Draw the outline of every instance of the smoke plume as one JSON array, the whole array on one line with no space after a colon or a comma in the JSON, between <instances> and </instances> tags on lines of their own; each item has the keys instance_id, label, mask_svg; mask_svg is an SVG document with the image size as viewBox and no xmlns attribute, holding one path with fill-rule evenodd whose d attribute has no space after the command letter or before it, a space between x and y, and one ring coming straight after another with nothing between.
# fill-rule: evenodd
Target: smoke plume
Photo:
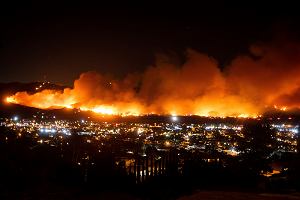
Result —
<instances>
[{"instance_id":1,"label":"smoke plume","mask_svg":"<svg viewBox=\"0 0 300 200\"><path fill-rule=\"evenodd\" d=\"M182 65L174 64L169 57L164 55L158 56L156 63L146 69L144 73L138 75L130 74L121 80L115 80L108 76L93 72L82 73L79 78L75 80L73 88L68 88L63 91L45 90L31 95L26 92L19 92L7 99L11 102L39 108L61 108L66 107L93 111L104 114L110 114L137 115L153 113L158 114L197 115L208 116L256 116L271 108L291 108L300 107L300 43L292 42L282 38L268 43L251 45L249 55L242 55L237 57L221 71L217 61L208 55L189 49L186 53L186 60Z\"/></svg>"}]
</instances>

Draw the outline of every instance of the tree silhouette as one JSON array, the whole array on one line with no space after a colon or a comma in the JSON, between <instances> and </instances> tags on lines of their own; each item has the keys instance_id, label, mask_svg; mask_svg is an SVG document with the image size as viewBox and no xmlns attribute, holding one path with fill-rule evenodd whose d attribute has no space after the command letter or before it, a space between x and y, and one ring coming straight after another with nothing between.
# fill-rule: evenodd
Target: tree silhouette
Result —
<instances>
[{"instance_id":1,"label":"tree silhouette","mask_svg":"<svg viewBox=\"0 0 300 200\"><path fill-rule=\"evenodd\" d=\"M268 124L262 123L258 121L250 121L245 124L243 129L242 133L244 137L240 139L238 149L241 153L240 156L242 163L250 170L257 174L259 174L263 170L268 170L269 158L272 152L276 149L275 130Z\"/></svg>"}]
</instances>

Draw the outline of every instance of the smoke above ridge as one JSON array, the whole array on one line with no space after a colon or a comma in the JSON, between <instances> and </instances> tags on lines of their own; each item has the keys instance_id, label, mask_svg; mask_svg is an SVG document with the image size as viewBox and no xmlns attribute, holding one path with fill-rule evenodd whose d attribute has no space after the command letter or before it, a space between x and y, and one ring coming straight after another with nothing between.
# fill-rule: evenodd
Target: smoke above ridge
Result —
<instances>
[{"instance_id":1,"label":"smoke above ridge","mask_svg":"<svg viewBox=\"0 0 300 200\"><path fill-rule=\"evenodd\" d=\"M187 48L185 61L182 65L172 63L172 58L165 55L157 56L156 63L148 67L142 74L128 74L124 79L113 79L109 76L90 71L82 73L78 79L74 81L73 88L67 88L63 91L45 90L32 94L25 92L19 92L7 98L9 102L45 109L50 108L76 108L84 110L91 110L98 113L107 114L137 115L148 114L167 114L213 116L237 116L254 117L273 107L280 109L300 108L300 43L284 38L276 38L273 42L253 44L249 49L250 55L239 55L221 71L217 60L207 55Z\"/></svg>"}]
</instances>

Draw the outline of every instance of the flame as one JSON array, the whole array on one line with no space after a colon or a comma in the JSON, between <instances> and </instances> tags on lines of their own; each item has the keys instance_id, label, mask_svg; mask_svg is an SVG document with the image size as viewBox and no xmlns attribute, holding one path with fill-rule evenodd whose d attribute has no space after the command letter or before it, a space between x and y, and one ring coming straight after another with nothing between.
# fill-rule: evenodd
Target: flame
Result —
<instances>
[{"instance_id":1,"label":"flame","mask_svg":"<svg viewBox=\"0 0 300 200\"><path fill-rule=\"evenodd\" d=\"M70 95L69 90L71 89L67 89L63 92L52 90L45 90L31 95L26 92L19 92L14 95L10 96L6 98L6 102L25 105L29 106L43 109L58 108L78 109L84 111L91 111L98 114L105 115L120 115L124 116L133 115L135 116L151 114L166 114L174 116L183 115L195 115L209 117L229 117L250 118L254 118L258 117L258 113L252 111L251 109L244 105L240 105L237 103L235 108L227 107L226 102L218 102L218 103L207 101L195 106L194 110L190 110L189 106L185 107L185 102L162 102L163 106L167 109L172 110L169 112L163 112L153 111L153 107L151 106L148 108L144 105L138 102L114 102L114 104L103 104L95 102L89 102L85 104L79 101L76 101L76 95ZM187 112L184 110L188 108ZM69 95L64 95L67 93Z\"/></svg>"},{"instance_id":2,"label":"flame","mask_svg":"<svg viewBox=\"0 0 300 200\"><path fill-rule=\"evenodd\" d=\"M74 108L106 115L145 115L150 113L176 115L195 115L211 117L229 117L254 118L258 117L270 108L285 111L295 108L300 108L300 77L296 75L300 73L300 43L280 40L265 44L253 45L250 49L250 56L245 55L237 57L221 71L217 61L208 56L189 49L186 54L186 61L180 66L174 63L173 59L164 55L159 55L155 64L147 69L141 74L130 74L123 79L115 80L110 77L94 72L82 73L71 88L67 88L62 91L39 88L33 95L26 92L19 92L6 98L6 102L24 105L43 109L56 108Z\"/></svg>"},{"instance_id":3,"label":"flame","mask_svg":"<svg viewBox=\"0 0 300 200\"><path fill-rule=\"evenodd\" d=\"M286 106L280 106L274 105L274 107L273 105L274 109L282 111L287 111L289 108Z\"/></svg>"},{"instance_id":4,"label":"flame","mask_svg":"<svg viewBox=\"0 0 300 200\"><path fill-rule=\"evenodd\" d=\"M89 110L94 112L97 113L108 115L116 115L117 113L114 107L112 106L108 106L102 105L91 109L83 107L80 107L80 109L85 111Z\"/></svg>"},{"instance_id":5,"label":"flame","mask_svg":"<svg viewBox=\"0 0 300 200\"><path fill-rule=\"evenodd\" d=\"M9 103L20 104L43 109L58 108L78 109L84 111L91 111L98 114L105 115L110 115L135 116L151 114L165 114L174 116L183 115L195 115L209 117L229 117L250 118L254 118L259 117L257 113L249 111L249 113L246 107L245 109L241 107L237 108L242 112L232 112L231 109L225 109L217 111L211 111L210 107L214 106L210 104L208 101L206 107L198 110L196 108L194 112L189 111L185 112L181 104L179 108L180 103L176 103L177 109L173 109L169 112L162 112L164 113L154 112L151 108L147 108L139 103L126 103L128 104L121 103L117 103L112 105L106 104L93 104L81 105L82 103L74 101L75 97L68 97L67 99L63 99L59 96L63 94L59 92L46 90L32 95L30 95L25 92L20 92L6 98L5 101ZM169 106L166 102L165 106L168 108ZM24 101L24 99L29 99L29 101ZM206 105L204 103L201 107ZM148 112L148 110L152 110Z\"/></svg>"},{"instance_id":6,"label":"flame","mask_svg":"<svg viewBox=\"0 0 300 200\"><path fill-rule=\"evenodd\" d=\"M287 107L285 106L283 107L281 107L280 110L282 111L286 111L287 109Z\"/></svg>"},{"instance_id":7,"label":"flame","mask_svg":"<svg viewBox=\"0 0 300 200\"><path fill-rule=\"evenodd\" d=\"M15 96L10 96L5 98L5 102L9 103L13 103L18 104L17 100L13 97Z\"/></svg>"}]
</instances>

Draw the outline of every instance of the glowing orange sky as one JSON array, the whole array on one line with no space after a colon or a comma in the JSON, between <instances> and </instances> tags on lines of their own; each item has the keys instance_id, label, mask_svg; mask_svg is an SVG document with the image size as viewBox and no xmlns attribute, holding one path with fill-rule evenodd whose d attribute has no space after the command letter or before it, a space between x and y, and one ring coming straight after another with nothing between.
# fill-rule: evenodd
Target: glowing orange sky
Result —
<instances>
[{"instance_id":1,"label":"glowing orange sky","mask_svg":"<svg viewBox=\"0 0 300 200\"><path fill-rule=\"evenodd\" d=\"M254 117L261 114L267 109L274 106L278 109L284 110L300 106L300 45L282 40L277 40L270 43L251 46L250 50L255 59L250 56L238 56L222 72L218 66L217 61L207 55L188 49L186 61L181 67L172 63L172 58L162 55L158 56L156 64L149 67L143 74L130 74L122 80L114 80L107 76L94 72L82 73L79 78L75 80L73 88L68 88L63 91L45 90L32 94L25 92L19 92L6 99L10 102L43 109L50 108L77 108L83 110L90 110L102 114L139 115L152 113L159 114L164 114L214 116L231 116Z\"/></svg>"}]
</instances>

